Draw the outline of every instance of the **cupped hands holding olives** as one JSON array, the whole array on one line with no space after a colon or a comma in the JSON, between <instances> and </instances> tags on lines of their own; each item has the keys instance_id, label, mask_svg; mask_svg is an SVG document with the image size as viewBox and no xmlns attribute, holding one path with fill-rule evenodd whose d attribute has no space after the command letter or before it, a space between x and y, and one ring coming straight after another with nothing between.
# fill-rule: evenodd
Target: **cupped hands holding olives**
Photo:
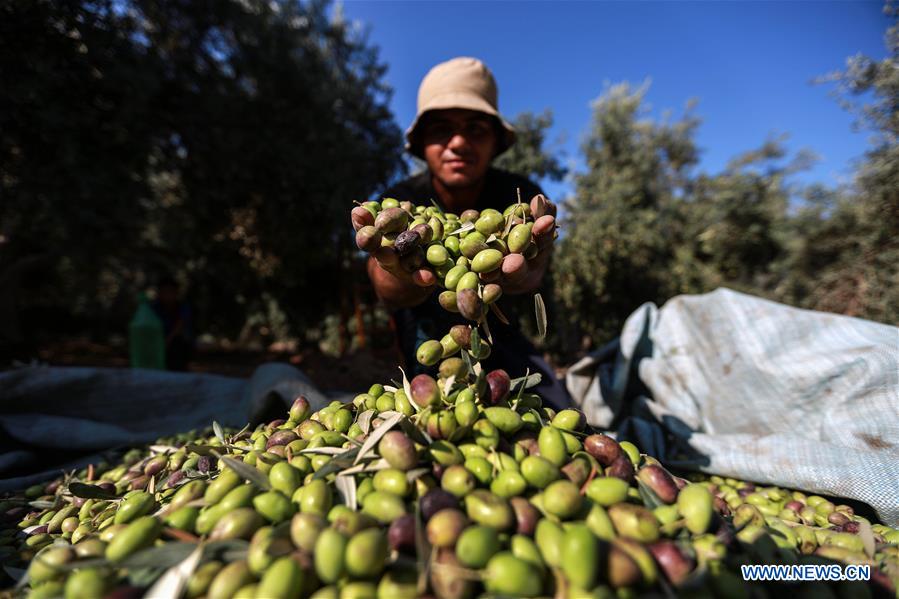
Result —
<instances>
[{"instance_id":1,"label":"cupped hands holding olives","mask_svg":"<svg viewBox=\"0 0 899 599\"><path fill-rule=\"evenodd\" d=\"M460 313L469 320L478 321L484 316L487 307L504 293L515 294L534 290L540 283L547 267L556 233L554 205L542 195L537 195L528 203L513 203L501 213L496 209L468 210L459 215L445 212L436 207L417 206L390 198L365 203L352 209L351 218L356 234L356 245L372 257L368 270L379 296L389 304L400 307L421 304L437 284L442 290L438 301L448 311Z\"/></svg>"}]
</instances>

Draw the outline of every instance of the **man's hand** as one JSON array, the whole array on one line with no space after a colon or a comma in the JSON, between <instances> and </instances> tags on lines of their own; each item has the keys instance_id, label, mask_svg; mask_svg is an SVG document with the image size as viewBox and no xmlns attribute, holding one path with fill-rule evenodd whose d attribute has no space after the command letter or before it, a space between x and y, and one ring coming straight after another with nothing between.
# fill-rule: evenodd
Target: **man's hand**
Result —
<instances>
[{"instance_id":1,"label":"man's hand","mask_svg":"<svg viewBox=\"0 0 899 599\"><path fill-rule=\"evenodd\" d=\"M412 264L419 263L401 257L394 247L380 247L380 235L371 224L373 220L365 208L357 207L353 212L353 224L357 231L357 246L369 252L367 271L379 298L392 309L414 306L423 303L432 292L437 280L435 273L429 267L413 268ZM555 236L555 221L556 207L541 194L533 198L530 203L531 215L535 220L531 228L531 246L522 254L508 254L502 261L500 279L504 292L512 294L530 293L539 288L550 260ZM426 242L430 237L431 229L425 229L426 234L422 239ZM419 232L405 232L400 236L408 234L413 236ZM418 225L417 229L428 225Z\"/></svg>"},{"instance_id":2,"label":"man's hand","mask_svg":"<svg viewBox=\"0 0 899 599\"><path fill-rule=\"evenodd\" d=\"M378 249L371 253L367 266L368 274L378 296L387 306L394 309L414 306L422 303L431 293L436 282L436 278L433 272L427 269L419 269L409 273L402 266L398 255L390 248L384 247Z\"/></svg>"},{"instance_id":3,"label":"man's hand","mask_svg":"<svg viewBox=\"0 0 899 599\"><path fill-rule=\"evenodd\" d=\"M418 269L408 272L401 263L400 257L393 248L380 246L381 234L375 230L375 217L366 207L358 206L351 211L353 226L357 233L356 240L357 246L370 254L367 264L367 272L378 297L391 309L414 306L423 302L431 292L432 288L436 283L436 276L428 269ZM411 208L411 203L409 208L404 207L408 212Z\"/></svg>"},{"instance_id":4,"label":"man's hand","mask_svg":"<svg viewBox=\"0 0 899 599\"><path fill-rule=\"evenodd\" d=\"M538 250L537 255L530 259L526 259L520 254L510 254L504 258L502 266L502 280L504 293L515 294L531 293L538 289L542 281L551 258L556 234L555 220L556 206L540 194L531 200L531 214L536 217L531 233Z\"/></svg>"}]
</instances>

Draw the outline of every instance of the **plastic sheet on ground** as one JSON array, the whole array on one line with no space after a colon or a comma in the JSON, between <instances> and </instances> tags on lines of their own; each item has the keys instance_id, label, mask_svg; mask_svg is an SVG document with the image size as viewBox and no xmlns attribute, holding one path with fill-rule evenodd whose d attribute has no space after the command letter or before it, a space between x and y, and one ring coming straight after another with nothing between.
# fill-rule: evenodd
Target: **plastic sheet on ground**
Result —
<instances>
[{"instance_id":1,"label":"plastic sheet on ground","mask_svg":"<svg viewBox=\"0 0 899 599\"><path fill-rule=\"evenodd\" d=\"M260 366L249 380L197 373L177 373L152 370L34 366L0 373L0 491L20 489L99 459L103 451L153 442L160 437L210 426L214 420L225 426L239 427L284 416L292 400L300 394L304 394L316 410L326 405L330 399L317 390L304 374L287 364L273 363Z\"/></svg>"},{"instance_id":2,"label":"plastic sheet on ground","mask_svg":"<svg viewBox=\"0 0 899 599\"><path fill-rule=\"evenodd\" d=\"M661 308L646 303L629 317L618 340L573 365L566 378L567 389L595 427L617 429L620 437L633 439L644 452L654 455L667 464L735 478L858 500L872 506L886 524L899 525L899 328L844 316L798 309L725 289L706 294L674 297Z\"/></svg>"}]
</instances>

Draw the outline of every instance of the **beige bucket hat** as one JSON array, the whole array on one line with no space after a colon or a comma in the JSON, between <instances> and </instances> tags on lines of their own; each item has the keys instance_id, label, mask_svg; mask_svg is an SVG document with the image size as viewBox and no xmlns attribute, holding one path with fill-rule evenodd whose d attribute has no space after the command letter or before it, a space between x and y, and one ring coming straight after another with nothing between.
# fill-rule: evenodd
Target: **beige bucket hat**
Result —
<instances>
[{"instance_id":1,"label":"beige bucket hat","mask_svg":"<svg viewBox=\"0 0 899 599\"><path fill-rule=\"evenodd\" d=\"M423 158L420 145L416 143L417 128L426 112L434 110L458 108L478 111L495 117L503 128L504 134L500 140L498 154L503 152L515 143L516 135L514 127L499 114L498 107L498 92L496 82L491 72L484 63L477 59L469 57L458 57L437 65L428 72L420 84L417 100L417 114L412 124L405 132L407 151L418 157Z\"/></svg>"}]
</instances>

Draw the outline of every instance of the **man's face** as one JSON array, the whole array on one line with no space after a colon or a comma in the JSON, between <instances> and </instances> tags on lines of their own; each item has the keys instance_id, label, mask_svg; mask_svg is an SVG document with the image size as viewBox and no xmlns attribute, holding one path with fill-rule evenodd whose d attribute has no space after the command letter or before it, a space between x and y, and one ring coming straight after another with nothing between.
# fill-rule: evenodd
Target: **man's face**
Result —
<instances>
[{"instance_id":1,"label":"man's face","mask_svg":"<svg viewBox=\"0 0 899 599\"><path fill-rule=\"evenodd\" d=\"M476 111L461 109L446 109L428 113L422 127L423 154L431 173L448 188L462 188L474 185L484 178L498 147L497 133L493 119L488 115Z\"/></svg>"}]
</instances>

